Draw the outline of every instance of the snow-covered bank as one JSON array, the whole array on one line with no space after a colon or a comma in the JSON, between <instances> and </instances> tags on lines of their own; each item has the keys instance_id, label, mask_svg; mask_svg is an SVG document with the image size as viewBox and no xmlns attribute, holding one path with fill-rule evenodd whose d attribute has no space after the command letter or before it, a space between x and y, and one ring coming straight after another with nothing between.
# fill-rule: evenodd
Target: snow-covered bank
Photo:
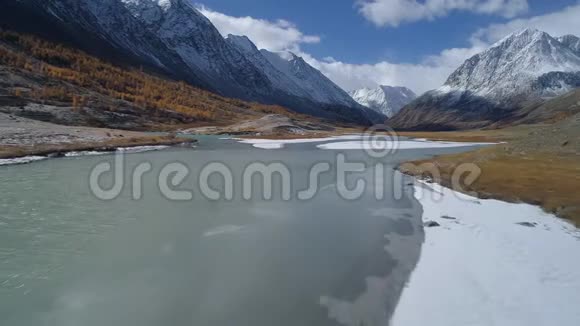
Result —
<instances>
[{"instance_id":1,"label":"snow-covered bank","mask_svg":"<svg viewBox=\"0 0 580 326\"><path fill-rule=\"evenodd\" d=\"M320 138L289 139L252 139L232 138L242 144L250 144L254 146L252 147L263 149L282 149L287 144L310 143L331 141L348 140L352 140L361 139L364 137L361 135L345 135L341 136Z\"/></svg>"},{"instance_id":2,"label":"snow-covered bank","mask_svg":"<svg viewBox=\"0 0 580 326\"><path fill-rule=\"evenodd\" d=\"M27 164L33 162L45 160L54 157L74 157L91 156L106 155L114 153L123 153L128 154L139 153L162 150L171 147L166 145L158 145L156 146L147 146L125 147L119 147L114 150L106 151L74 151L63 153L65 154L56 153L52 156L51 155L41 156L28 156L16 158L4 159L0 159L0 166L9 165Z\"/></svg>"},{"instance_id":3,"label":"snow-covered bank","mask_svg":"<svg viewBox=\"0 0 580 326\"><path fill-rule=\"evenodd\" d=\"M117 152L130 153L138 153L161 150L169 148L171 146L163 145L157 145L153 146L146 146L126 147L122 147L117 149Z\"/></svg>"},{"instance_id":4,"label":"snow-covered bank","mask_svg":"<svg viewBox=\"0 0 580 326\"><path fill-rule=\"evenodd\" d=\"M132 153L140 153L145 152L162 150L170 147L171 146L160 145L158 146L146 146L126 147L122 147L118 148L114 151L77 151L65 153L64 157L94 156L111 154L116 152L129 154Z\"/></svg>"},{"instance_id":5,"label":"snow-covered bank","mask_svg":"<svg viewBox=\"0 0 580 326\"><path fill-rule=\"evenodd\" d=\"M233 139L243 144L250 144L257 148L266 149L282 149L287 144L310 143L325 143L316 146L320 149L331 150L354 150L391 148L402 149L444 148L457 147L464 147L478 145L493 145L493 143L473 143L451 142L420 140L400 140L395 143L386 140L378 139L368 139L363 135L345 135L340 136L321 138L291 139L280 140L268 139L247 139L235 138Z\"/></svg>"},{"instance_id":6,"label":"snow-covered bank","mask_svg":"<svg viewBox=\"0 0 580 326\"><path fill-rule=\"evenodd\" d=\"M392 326L508 325L512 326L525 325L568 326L580 325L580 258L580 233L574 226L552 215L544 213L540 208L525 204L513 204L495 200L482 200L461 194L437 185L418 183L415 187L415 195L424 208L424 221L436 221L442 227L426 228L426 240L419 263L411 278L392 319Z\"/></svg>"},{"instance_id":7,"label":"snow-covered bank","mask_svg":"<svg viewBox=\"0 0 580 326\"><path fill-rule=\"evenodd\" d=\"M369 150L392 149L417 149L440 148L445 148L462 147L482 145L491 145L494 143L473 143L428 141L424 140L400 140L396 142L379 140L375 141L364 141L360 140L358 141L354 141L336 142L318 145L318 148L326 150Z\"/></svg>"},{"instance_id":8,"label":"snow-covered bank","mask_svg":"<svg viewBox=\"0 0 580 326\"><path fill-rule=\"evenodd\" d=\"M48 159L48 157L42 156L28 156L24 157L14 158L4 159L0 159L0 166L9 165L27 164L30 163L37 161Z\"/></svg>"}]
</instances>

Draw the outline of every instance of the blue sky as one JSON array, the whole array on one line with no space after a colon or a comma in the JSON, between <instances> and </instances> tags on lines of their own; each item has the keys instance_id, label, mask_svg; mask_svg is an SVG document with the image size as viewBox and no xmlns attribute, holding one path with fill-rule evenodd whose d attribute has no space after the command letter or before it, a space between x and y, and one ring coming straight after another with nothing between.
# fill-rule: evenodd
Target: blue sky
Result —
<instances>
[{"instance_id":1,"label":"blue sky","mask_svg":"<svg viewBox=\"0 0 580 326\"><path fill-rule=\"evenodd\" d=\"M453 69L469 56L481 50L514 29L525 27L536 27L553 34L564 33L580 34L580 25L571 21L580 19L580 3L576 0L460 0L452 1L455 5L440 5L446 1L431 0L298 0L283 2L276 0L199 0L193 2L207 9L205 13L223 33L248 34L261 47L282 50L283 45L271 43L273 37L283 40L285 36L261 36L271 32L270 27L291 30L293 33L287 47L305 57L312 64L344 88L348 90L364 86L369 87L379 84L405 84L418 92L437 87ZM421 67L437 66L438 62L448 67L431 72L435 75L424 78L429 71L419 71ZM382 75L370 73L373 67L382 69ZM454 52L452 59L447 52ZM373 76L356 75L360 73ZM340 68L344 71L332 71Z\"/></svg>"}]
</instances>

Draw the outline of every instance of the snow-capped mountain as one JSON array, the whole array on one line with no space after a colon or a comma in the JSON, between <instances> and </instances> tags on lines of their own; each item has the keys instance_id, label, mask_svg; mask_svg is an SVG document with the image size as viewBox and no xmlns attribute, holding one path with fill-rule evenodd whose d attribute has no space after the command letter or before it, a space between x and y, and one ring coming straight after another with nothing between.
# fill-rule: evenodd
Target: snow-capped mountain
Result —
<instances>
[{"instance_id":1,"label":"snow-capped mountain","mask_svg":"<svg viewBox=\"0 0 580 326\"><path fill-rule=\"evenodd\" d=\"M273 62L264 51L259 51L247 37L231 36L224 38L208 19L204 16L187 0L121 0L129 10L163 41L168 47L178 53L192 70L201 71L205 79L216 89L226 95L240 98L284 105L304 113L323 114L328 113L319 105L337 105L360 109L354 101L341 89L318 71L299 58L294 56L291 60L277 60Z\"/></svg>"},{"instance_id":2,"label":"snow-capped mountain","mask_svg":"<svg viewBox=\"0 0 580 326\"><path fill-rule=\"evenodd\" d=\"M390 118L400 111L403 107L412 101L417 97L415 93L406 87L397 87L380 85L382 86L374 88L363 88L349 92L349 95L360 104L383 114Z\"/></svg>"},{"instance_id":3,"label":"snow-capped mountain","mask_svg":"<svg viewBox=\"0 0 580 326\"><path fill-rule=\"evenodd\" d=\"M470 58L453 73L449 77L441 88L426 93L405 107L391 122L397 128L423 128L452 129L484 126L512 118L517 110L532 102L542 101L565 93L580 86L580 55L578 51L579 42L577 37L569 35L557 39L546 33L535 29L526 29L510 35L499 41L486 50Z\"/></svg>"},{"instance_id":4,"label":"snow-capped mountain","mask_svg":"<svg viewBox=\"0 0 580 326\"><path fill-rule=\"evenodd\" d=\"M116 62L153 67L202 87L210 87L205 83L201 82L196 73L187 68L177 53L171 50L153 33L149 30L125 8L124 4L118 0L10 0L0 3L0 16L2 23L14 29L33 33L80 48L90 53Z\"/></svg>"},{"instance_id":5,"label":"snow-capped mountain","mask_svg":"<svg viewBox=\"0 0 580 326\"><path fill-rule=\"evenodd\" d=\"M450 76L440 92L468 91L477 96L481 96L487 99L501 103L515 96L526 95L532 92L531 86L539 77L551 72L573 72L580 71L580 56L570 47L574 44L564 44L544 32L532 29L525 30L512 34L498 42L489 49L469 59ZM576 86L563 84L561 94ZM535 90L536 95L543 96L542 90ZM549 90L551 96L553 90Z\"/></svg>"},{"instance_id":6,"label":"snow-capped mountain","mask_svg":"<svg viewBox=\"0 0 580 326\"><path fill-rule=\"evenodd\" d=\"M284 90L292 95L304 98L309 98L309 94L293 80L276 68L270 62L249 38L245 36L238 36L229 34L226 38L226 42L239 51L249 60L265 74L275 88L280 90Z\"/></svg>"},{"instance_id":7,"label":"snow-capped mountain","mask_svg":"<svg viewBox=\"0 0 580 326\"><path fill-rule=\"evenodd\" d=\"M187 81L194 85L231 97L271 104L278 104L299 112L354 122L368 122L371 115L375 120L383 118L367 110L353 100L340 88L301 58L291 54L280 55L257 49L249 39L237 37L225 39L210 21L198 11L190 0L9 0L0 2L0 22L18 31L31 32L77 47L93 55L119 63L145 68Z\"/></svg>"},{"instance_id":8,"label":"snow-capped mountain","mask_svg":"<svg viewBox=\"0 0 580 326\"><path fill-rule=\"evenodd\" d=\"M211 22L196 9L190 1L186 0L121 0L136 18L142 21L148 29L157 35L168 47L176 52L191 69L203 73L203 75L214 88L228 95L246 99L259 100L264 100L272 93L271 84L264 74L243 55L228 44Z\"/></svg>"},{"instance_id":9,"label":"snow-capped mountain","mask_svg":"<svg viewBox=\"0 0 580 326\"><path fill-rule=\"evenodd\" d=\"M356 107L356 103L349 97L347 93L326 77L319 71L294 54L289 52L274 53L263 49L259 50L253 42L245 36L228 35L226 42L237 49L267 76L277 90L286 92L294 96L308 99L316 103L329 104L335 104Z\"/></svg>"},{"instance_id":10,"label":"snow-capped mountain","mask_svg":"<svg viewBox=\"0 0 580 326\"><path fill-rule=\"evenodd\" d=\"M276 68L306 91L311 99L318 103L343 105L348 106L357 106L356 102L342 89L324 75L318 70L311 66L302 58L290 52L283 52L275 53L262 49L261 52L270 63Z\"/></svg>"}]
</instances>

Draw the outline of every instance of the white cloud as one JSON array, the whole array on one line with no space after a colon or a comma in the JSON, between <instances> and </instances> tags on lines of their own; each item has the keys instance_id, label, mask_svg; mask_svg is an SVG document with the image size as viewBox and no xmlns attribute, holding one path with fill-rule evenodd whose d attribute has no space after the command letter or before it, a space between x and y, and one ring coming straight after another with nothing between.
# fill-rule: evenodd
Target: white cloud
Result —
<instances>
[{"instance_id":1,"label":"white cloud","mask_svg":"<svg viewBox=\"0 0 580 326\"><path fill-rule=\"evenodd\" d=\"M214 11L203 6L198 6L198 10L204 15L211 20L223 36L230 34L247 36L255 43L258 48L264 48L273 51L277 51L290 50L297 51L301 43L320 43L320 37L313 35L305 35L293 24L285 20L270 21L251 17L233 17Z\"/></svg>"},{"instance_id":2,"label":"white cloud","mask_svg":"<svg viewBox=\"0 0 580 326\"><path fill-rule=\"evenodd\" d=\"M345 90L351 90L363 87L375 87L379 85L404 86L420 93L439 87L454 70L468 58L484 49L481 45L475 45L469 48L446 49L437 55L426 57L420 64L408 64L392 63L384 61L372 64L351 64L335 60L331 61L326 60L320 61L306 54L301 53L305 60L319 70Z\"/></svg>"},{"instance_id":3,"label":"white cloud","mask_svg":"<svg viewBox=\"0 0 580 326\"><path fill-rule=\"evenodd\" d=\"M472 36L472 41L477 41L493 43L501 39L507 35L516 31L529 27L535 28L546 32L553 36L560 36L568 34L578 35L580 32L580 3L575 5L567 7L559 11L529 18L523 19L516 19L503 24L494 24L479 30Z\"/></svg>"},{"instance_id":4,"label":"white cloud","mask_svg":"<svg viewBox=\"0 0 580 326\"><path fill-rule=\"evenodd\" d=\"M396 27L403 23L415 22L422 20L431 20L448 15L451 11L465 11L482 14L488 14L499 15L507 18L511 18L527 11L528 7L527 0L428 0L421 2L414 0L359 0L357 3L359 8L359 12L367 19L378 26L387 26Z\"/></svg>"},{"instance_id":5,"label":"white cloud","mask_svg":"<svg viewBox=\"0 0 580 326\"><path fill-rule=\"evenodd\" d=\"M439 86L453 70L463 62L466 57L474 53L473 49L449 49L435 56L427 57L421 64L401 64L386 62L381 62L373 64L352 64L339 61L330 55L320 60L301 50L300 45L304 43L316 43L320 41L319 37L306 35L293 24L285 20L270 21L251 17L233 17L200 6L198 9L216 26L222 35L232 34L248 36L260 48L276 51L290 50L301 56L310 64L319 70L345 90L350 90L362 87L374 87L380 84L406 86L418 92L422 92Z\"/></svg>"},{"instance_id":6,"label":"white cloud","mask_svg":"<svg viewBox=\"0 0 580 326\"><path fill-rule=\"evenodd\" d=\"M381 84L395 86L406 86L419 93L441 86L449 75L467 59L512 32L527 27L534 27L547 32L555 36L580 33L580 3L555 12L525 19L515 19L504 24L495 24L479 30L470 37L466 48L453 48L444 50L437 54L425 57L421 62L413 64L409 63L396 63L385 61L366 64L353 64L340 61L330 55L320 60L301 50L300 46L308 37L298 30L296 26L286 21L272 22L249 17L243 18L232 17L219 13L205 10L204 12L223 34L231 33L248 36L257 43L259 47L273 51L292 50L344 89L349 90L364 87L374 87ZM239 23L246 20L253 23ZM503 1L490 1L496 3L503 3ZM271 37L279 42L270 41Z\"/></svg>"}]
</instances>

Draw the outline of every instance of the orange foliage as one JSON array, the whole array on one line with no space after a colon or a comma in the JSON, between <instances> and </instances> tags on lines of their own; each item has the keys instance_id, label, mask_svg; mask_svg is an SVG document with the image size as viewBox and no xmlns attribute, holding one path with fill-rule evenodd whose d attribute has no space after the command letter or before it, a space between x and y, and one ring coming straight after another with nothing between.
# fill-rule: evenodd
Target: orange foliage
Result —
<instances>
[{"instance_id":1,"label":"orange foliage","mask_svg":"<svg viewBox=\"0 0 580 326\"><path fill-rule=\"evenodd\" d=\"M12 47L0 47L0 64L8 65L63 81L121 100L129 102L138 107L145 109L174 111L196 119L207 121L239 115L239 109L269 114L290 114L287 110L281 107L249 103L234 99L224 98L206 91L198 89L180 81L173 81L153 76L138 70L127 70L110 64L88 55L83 52L45 41L32 36L6 31L0 31L0 39ZM72 104L76 110L86 104L86 99L68 93L66 89L45 87L34 91L32 97L40 99L55 99ZM10 49L14 46L17 50Z\"/></svg>"}]
</instances>

